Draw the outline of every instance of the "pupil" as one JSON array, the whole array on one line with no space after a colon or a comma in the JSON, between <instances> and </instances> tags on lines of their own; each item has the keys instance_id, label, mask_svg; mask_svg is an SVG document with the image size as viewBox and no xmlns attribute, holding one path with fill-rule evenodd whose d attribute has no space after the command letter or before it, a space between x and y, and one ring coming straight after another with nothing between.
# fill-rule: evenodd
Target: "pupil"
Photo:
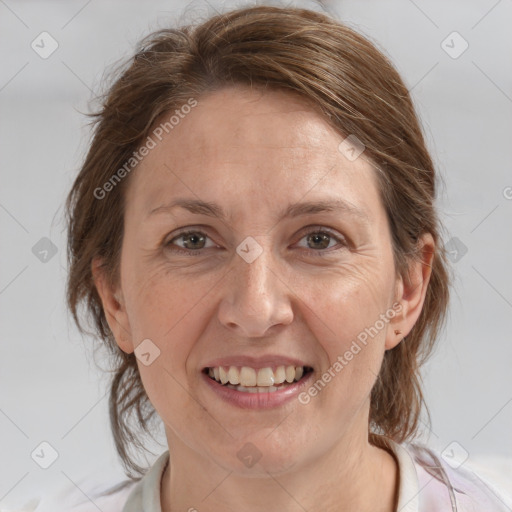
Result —
<instances>
[{"instance_id":1,"label":"pupil","mask_svg":"<svg viewBox=\"0 0 512 512\"><path fill-rule=\"evenodd\" d=\"M203 239L204 241L204 237L202 236L198 236L194 234L190 234L192 235L187 235L185 243L186 247L189 248L189 241L192 241L192 245L195 245L194 239Z\"/></svg>"},{"instance_id":2,"label":"pupil","mask_svg":"<svg viewBox=\"0 0 512 512\"><path fill-rule=\"evenodd\" d=\"M319 238L323 242L321 248L325 248L328 246L329 242L329 235L323 234L314 234L310 236L313 238L315 244L316 243L317 243Z\"/></svg>"}]
</instances>

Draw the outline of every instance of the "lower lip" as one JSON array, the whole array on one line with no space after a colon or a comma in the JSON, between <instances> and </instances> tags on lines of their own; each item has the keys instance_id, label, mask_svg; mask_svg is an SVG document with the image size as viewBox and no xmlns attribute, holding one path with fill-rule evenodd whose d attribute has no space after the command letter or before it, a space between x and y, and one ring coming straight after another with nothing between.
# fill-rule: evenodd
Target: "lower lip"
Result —
<instances>
[{"instance_id":1,"label":"lower lip","mask_svg":"<svg viewBox=\"0 0 512 512\"><path fill-rule=\"evenodd\" d=\"M289 385L281 390L270 392L252 393L239 391L228 387L217 382L202 372L202 376L211 390L222 399L237 407L248 409L268 409L280 406L295 399L312 378L313 372L310 372L299 381Z\"/></svg>"}]
</instances>

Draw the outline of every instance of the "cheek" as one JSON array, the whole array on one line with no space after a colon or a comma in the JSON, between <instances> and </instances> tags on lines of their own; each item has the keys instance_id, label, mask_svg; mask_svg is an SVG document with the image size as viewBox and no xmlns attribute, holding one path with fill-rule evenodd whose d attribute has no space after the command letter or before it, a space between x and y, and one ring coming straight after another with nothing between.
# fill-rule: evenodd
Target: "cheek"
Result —
<instances>
[{"instance_id":1,"label":"cheek","mask_svg":"<svg viewBox=\"0 0 512 512\"><path fill-rule=\"evenodd\" d=\"M194 315L203 307L202 303L209 289L214 285L214 281L204 276L200 281L189 276L181 276L176 273L171 274L165 265L161 265L152 269L133 269L132 278L126 280L126 286L130 292L127 301L127 312L130 322L130 326L134 335L141 339L148 337L167 342L172 341L175 332L180 329L183 324L187 323L189 316Z\"/></svg>"},{"instance_id":2,"label":"cheek","mask_svg":"<svg viewBox=\"0 0 512 512\"><path fill-rule=\"evenodd\" d=\"M385 273L362 273L334 277L320 287L309 287L305 298L308 307L303 309L306 315L305 322L312 333L324 355L324 363L318 375L326 384L329 389L328 393L312 392L319 400L317 405L329 403L325 410L331 410L333 414L339 414L339 409L352 405L356 408L371 390L380 369L385 346L385 335L390 321L394 315L390 302L392 283ZM323 383L316 387L323 391Z\"/></svg>"},{"instance_id":3,"label":"cheek","mask_svg":"<svg viewBox=\"0 0 512 512\"><path fill-rule=\"evenodd\" d=\"M180 407L180 400L187 398L183 390L188 387L186 369L189 356L199 335L194 329L198 328L197 319L204 307L202 301L209 286L194 287L189 280L171 277L158 270L145 274L139 279L125 280L127 289L133 291L127 295L126 306L135 348L144 340L151 340L150 346L157 355L151 364L147 366L138 360L139 371L146 391L156 409L163 412L170 407Z\"/></svg>"},{"instance_id":4,"label":"cheek","mask_svg":"<svg viewBox=\"0 0 512 512\"><path fill-rule=\"evenodd\" d=\"M150 339L158 348L158 356L148 367L138 360L138 366L144 388L152 404L167 426L171 425L179 430L187 430L187 425L183 417L190 421L204 421L203 413L197 403L189 395L190 384L187 370L190 354L199 335L197 317L204 306L201 301L205 294L198 289L179 279L153 274L140 285L132 298L128 312L133 335L137 340L136 344L145 339ZM178 416L175 411L182 411Z\"/></svg>"},{"instance_id":5,"label":"cheek","mask_svg":"<svg viewBox=\"0 0 512 512\"><path fill-rule=\"evenodd\" d=\"M296 288L302 290L301 300L307 307L302 309L308 316L307 325L315 325L324 334L316 337L321 342L325 340L328 347L341 350L367 328L373 325L389 308L393 289L393 283L390 277L392 273L382 271L378 265L359 265L358 268L344 268L320 279L300 281L300 278L296 280Z\"/></svg>"}]
</instances>

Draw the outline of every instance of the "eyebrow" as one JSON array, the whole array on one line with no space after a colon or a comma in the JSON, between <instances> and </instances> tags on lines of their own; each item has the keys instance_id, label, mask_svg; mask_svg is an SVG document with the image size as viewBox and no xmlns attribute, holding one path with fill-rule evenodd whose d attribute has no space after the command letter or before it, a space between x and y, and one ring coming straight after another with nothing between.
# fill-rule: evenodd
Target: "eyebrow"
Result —
<instances>
[{"instance_id":1,"label":"eyebrow","mask_svg":"<svg viewBox=\"0 0 512 512\"><path fill-rule=\"evenodd\" d=\"M339 212L361 220L368 224L369 218L365 210L358 208L352 204L340 198L316 201L310 201L292 204L285 208L279 216L279 219L290 218L307 215L329 212ZM220 206L212 202L207 202L195 199L177 198L171 202L157 207L148 212L148 217L162 213L168 213L176 207L180 207L194 214L200 214L221 219L219 220L226 221L228 216Z\"/></svg>"}]
</instances>

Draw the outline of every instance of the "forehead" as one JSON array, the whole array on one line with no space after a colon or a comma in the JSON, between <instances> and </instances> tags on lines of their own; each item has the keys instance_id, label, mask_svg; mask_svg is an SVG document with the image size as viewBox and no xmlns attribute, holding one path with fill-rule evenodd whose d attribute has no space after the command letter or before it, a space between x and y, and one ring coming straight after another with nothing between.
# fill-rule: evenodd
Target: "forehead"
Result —
<instances>
[{"instance_id":1,"label":"forehead","mask_svg":"<svg viewBox=\"0 0 512 512\"><path fill-rule=\"evenodd\" d=\"M294 94L278 91L263 91L259 89L253 90L246 88L231 88L218 91L200 99L199 104L203 128L187 134L187 138L202 147L212 148L221 140L230 144L234 149L242 145L248 149L253 145L262 145L270 149L294 148L298 150L324 146L330 142L325 139L327 125L318 112L302 98ZM183 129L178 136L185 134ZM268 137L271 131L273 137ZM223 149L227 149L225 143Z\"/></svg>"},{"instance_id":2,"label":"forehead","mask_svg":"<svg viewBox=\"0 0 512 512\"><path fill-rule=\"evenodd\" d=\"M206 200L222 200L227 209L276 208L276 200L281 211L282 205L302 200L323 199L326 194L337 194L353 204L372 203L378 198L373 166L363 157L351 162L337 148L344 138L308 103L295 95L279 91L265 91L242 88L231 88L214 92L197 99L198 105L182 118L176 126L162 137L134 171L127 198L127 206L142 215L175 197L187 197Z\"/></svg>"}]
</instances>

